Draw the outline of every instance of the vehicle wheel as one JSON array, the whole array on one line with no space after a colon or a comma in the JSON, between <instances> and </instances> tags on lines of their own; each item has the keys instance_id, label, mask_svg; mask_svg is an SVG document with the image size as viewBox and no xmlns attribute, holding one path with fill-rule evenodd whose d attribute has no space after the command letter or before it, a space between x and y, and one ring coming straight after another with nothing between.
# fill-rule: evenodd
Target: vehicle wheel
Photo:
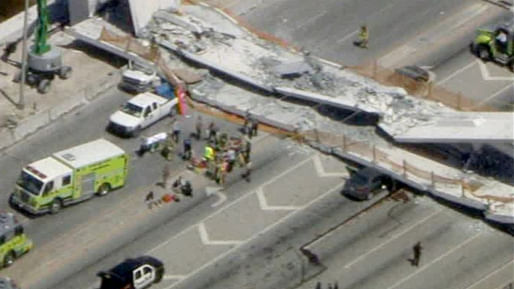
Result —
<instances>
[{"instance_id":1,"label":"vehicle wheel","mask_svg":"<svg viewBox=\"0 0 514 289\"><path fill-rule=\"evenodd\" d=\"M141 133L141 129L142 128L139 127L135 128L132 134L133 137L139 137Z\"/></svg>"},{"instance_id":2,"label":"vehicle wheel","mask_svg":"<svg viewBox=\"0 0 514 289\"><path fill-rule=\"evenodd\" d=\"M27 83L32 86L33 85L37 82L37 79L35 75L28 73L27 72L26 79L26 83Z\"/></svg>"},{"instance_id":3,"label":"vehicle wheel","mask_svg":"<svg viewBox=\"0 0 514 289\"><path fill-rule=\"evenodd\" d=\"M4 257L3 263L3 267L8 267L14 263L16 257L13 251L9 251Z\"/></svg>"},{"instance_id":4,"label":"vehicle wheel","mask_svg":"<svg viewBox=\"0 0 514 289\"><path fill-rule=\"evenodd\" d=\"M97 193L99 196L103 196L107 195L110 191L110 189L111 189L109 184L107 183L102 184L99 188Z\"/></svg>"},{"instance_id":5,"label":"vehicle wheel","mask_svg":"<svg viewBox=\"0 0 514 289\"><path fill-rule=\"evenodd\" d=\"M38 92L42 94L45 94L49 91L50 87L51 82L47 79L42 79L39 83L37 87Z\"/></svg>"},{"instance_id":6,"label":"vehicle wheel","mask_svg":"<svg viewBox=\"0 0 514 289\"><path fill-rule=\"evenodd\" d=\"M50 207L50 213L52 214L56 214L61 210L62 206L62 201L58 199L55 199L52 203Z\"/></svg>"},{"instance_id":7,"label":"vehicle wheel","mask_svg":"<svg viewBox=\"0 0 514 289\"><path fill-rule=\"evenodd\" d=\"M156 271L155 278L153 281L153 283L159 283L162 279L164 274L164 270L161 268L155 268L155 273Z\"/></svg>"},{"instance_id":8,"label":"vehicle wheel","mask_svg":"<svg viewBox=\"0 0 514 289\"><path fill-rule=\"evenodd\" d=\"M488 47L484 45L480 45L477 50L477 56L484 61L489 61L491 57L491 55L490 51Z\"/></svg>"},{"instance_id":9,"label":"vehicle wheel","mask_svg":"<svg viewBox=\"0 0 514 289\"><path fill-rule=\"evenodd\" d=\"M509 63L508 66L510 70L510 71L514 73L514 61L513 61Z\"/></svg>"},{"instance_id":10,"label":"vehicle wheel","mask_svg":"<svg viewBox=\"0 0 514 289\"><path fill-rule=\"evenodd\" d=\"M64 66L60 68L58 74L61 79L67 79L71 77L72 69L72 68L68 66Z\"/></svg>"}]
</instances>

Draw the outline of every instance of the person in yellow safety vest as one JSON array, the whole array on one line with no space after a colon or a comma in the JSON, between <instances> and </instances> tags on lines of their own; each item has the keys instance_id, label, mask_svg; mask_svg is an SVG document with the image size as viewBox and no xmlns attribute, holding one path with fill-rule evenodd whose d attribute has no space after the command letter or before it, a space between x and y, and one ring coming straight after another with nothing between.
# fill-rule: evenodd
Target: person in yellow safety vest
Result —
<instances>
[{"instance_id":1,"label":"person in yellow safety vest","mask_svg":"<svg viewBox=\"0 0 514 289\"><path fill-rule=\"evenodd\" d=\"M366 25L362 25L361 28L359 35L359 46L363 48L368 48L368 42L369 34L368 29Z\"/></svg>"},{"instance_id":2,"label":"person in yellow safety vest","mask_svg":"<svg viewBox=\"0 0 514 289\"><path fill-rule=\"evenodd\" d=\"M211 161L214 160L215 154L214 150L210 145L206 145L204 152L204 157L207 161Z\"/></svg>"},{"instance_id":3,"label":"person in yellow safety vest","mask_svg":"<svg viewBox=\"0 0 514 289\"><path fill-rule=\"evenodd\" d=\"M204 153L204 158L206 162L207 166L207 175L210 175L211 177L215 177L215 167L216 169L215 163L214 161L216 156L215 153L215 152L212 146L208 144L208 145L205 146Z\"/></svg>"}]
</instances>

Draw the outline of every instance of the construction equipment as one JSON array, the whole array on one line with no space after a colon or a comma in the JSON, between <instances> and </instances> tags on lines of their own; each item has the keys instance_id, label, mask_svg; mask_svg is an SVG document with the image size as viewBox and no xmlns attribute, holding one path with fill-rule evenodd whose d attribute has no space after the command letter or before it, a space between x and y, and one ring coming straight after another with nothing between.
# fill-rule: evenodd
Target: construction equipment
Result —
<instances>
[{"instance_id":1,"label":"construction equipment","mask_svg":"<svg viewBox=\"0 0 514 289\"><path fill-rule=\"evenodd\" d=\"M473 52L484 61L492 60L501 64L508 66L511 71L514 72L514 20L497 26L493 29L482 28L477 31L477 35L471 46Z\"/></svg>"},{"instance_id":2,"label":"construction equipment","mask_svg":"<svg viewBox=\"0 0 514 289\"><path fill-rule=\"evenodd\" d=\"M26 74L26 80L29 85L37 87L38 92L43 94L48 92L51 86L51 82L57 74L62 79L68 79L71 75L72 67L62 65L62 55L60 50L48 43L49 15L48 16L47 0L37 0L38 16L38 25L36 30L35 41L28 54L28 67L25 72ZM15 82L19 82L21 79L21 72L14 78Z\"/></svg>"}]
</instances>

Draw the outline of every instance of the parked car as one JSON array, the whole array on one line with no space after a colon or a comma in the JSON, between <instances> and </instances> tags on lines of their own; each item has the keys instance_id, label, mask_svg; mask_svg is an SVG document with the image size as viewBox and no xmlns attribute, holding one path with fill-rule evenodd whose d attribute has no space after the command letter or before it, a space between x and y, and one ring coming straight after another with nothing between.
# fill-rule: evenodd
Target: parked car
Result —
<instances>
[{"instance_id":1,"label":"parked car","mask_svg":"<svg viewBox=\"0 0 514 289\"><path fill-rule=\"evenodd\" d=\"M150 287L152 284L160 282L164 274L164 266L162 262L155 258L150 256L142 256L135 258L126 260L107 271L102 271L97 274L101 279L101 285L100 289L140 289Z\"/></svg>"},{"instance_id":2,"label":"parked car","mask_svg":"<svg viewBox=\"0 0 514 289\"><path fill-rule=\"evenodd\" d=\"M362 200L368 200L372 198L376 194L384 190L392 191L395 186L395 181L389 176L371 167L367 167L356 171L352 173L350 177L343 187L342 194L349 197L353 199Z\"/></svg>"}]
</instances>

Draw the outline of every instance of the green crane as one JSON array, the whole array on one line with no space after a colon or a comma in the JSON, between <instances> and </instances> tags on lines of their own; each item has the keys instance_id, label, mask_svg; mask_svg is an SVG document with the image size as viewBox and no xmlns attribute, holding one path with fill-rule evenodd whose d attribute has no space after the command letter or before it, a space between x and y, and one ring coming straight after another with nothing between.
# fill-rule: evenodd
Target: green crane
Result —
<instances>
[{"instance_id":1,"label":"green crane","mask_svg":"<svg viewBox=\"0 0 514 289\"><path fill-rule=\"evenodd\" d=\"M41 55L49 51L51 47L47 42L48 36L48 32L49 20L47 2L46 0L37 0L38 16L38 25L36 33L36 37L34 49L34 54Z\"/></svg>"},{"instance_id":2,"label":"green crane","mask_svg":"<svg viewBox=\"0 0 514 289\"><path fill-rule=\"evenodd\" d=\"M56 47L51 46L48 42L49 34L49 15L48 11L47 0L37 0L38 18L38 23L36 31L35 40L34 44L28 54L28 67L25 71L26 80L29 85L37 87L38 92L43 93L43 94L48 92L50 88L51 82L57 74L61 79L68 79L71 75L72 70L71 67L62 65L62 55L60 50ZM21 72L18 76L16 76L15 81L21 80Z\"/></svg>"}]
</instances>

